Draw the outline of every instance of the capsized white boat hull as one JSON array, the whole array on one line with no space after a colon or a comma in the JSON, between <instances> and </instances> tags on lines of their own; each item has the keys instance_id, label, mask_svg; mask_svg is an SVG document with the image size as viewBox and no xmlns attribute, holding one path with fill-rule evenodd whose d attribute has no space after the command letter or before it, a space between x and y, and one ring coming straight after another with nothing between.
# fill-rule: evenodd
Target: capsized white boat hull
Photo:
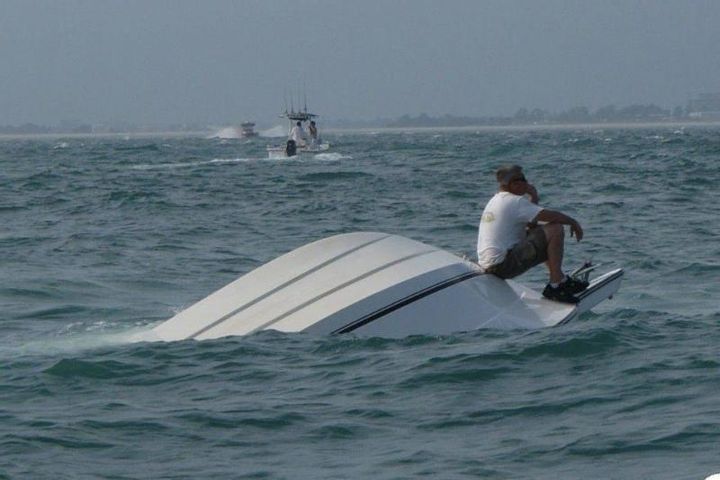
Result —
<instances>
[{"instance_id":1,"label":"capsized white boat hull","mask_svg":"<svg viewBox=\"0 0 720 480\"><path fill-rule=\"evenodd\" d=\"M290 252L248 273L154 328L147 340L209 339L233 335L243 335L267 329L318 334L352 333L365 336L402 337L412 335L440 335L483 328L528 329L542 328L566 322L612 295L619 287L623 270L618 269L599 277L603 281L593 281L578 305L547 301L537 292L516 282L502 280L492 275L483 274L477 265L444 250L396 235L373 232L358 232L334 236L311 243Z\"/></svg>"}]
</instances>

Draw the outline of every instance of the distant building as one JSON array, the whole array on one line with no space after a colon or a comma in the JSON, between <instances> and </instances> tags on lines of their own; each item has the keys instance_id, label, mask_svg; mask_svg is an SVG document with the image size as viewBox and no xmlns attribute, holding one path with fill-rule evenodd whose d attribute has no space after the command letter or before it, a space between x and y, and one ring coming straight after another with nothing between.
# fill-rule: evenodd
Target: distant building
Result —
<instances>
[{"instance_id":1,"label":"distant building","mask_svg":"<svg viewBox=\"0 0 720 480\"><path fill-rule=\"evenodd\" d=\"M703 119L720 119L720 93L704 93L690 100L688 106L688 116L692 118Z\"/></svg>"}]
</instances>

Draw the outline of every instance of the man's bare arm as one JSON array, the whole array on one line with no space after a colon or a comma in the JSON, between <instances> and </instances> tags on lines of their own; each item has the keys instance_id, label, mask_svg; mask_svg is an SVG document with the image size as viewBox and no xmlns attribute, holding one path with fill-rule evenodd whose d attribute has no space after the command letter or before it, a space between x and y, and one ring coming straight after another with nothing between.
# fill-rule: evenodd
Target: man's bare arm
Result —
<instances>
[{"instance_id":1,"label":"man's bare arm","mask_svg":"<svg viewBox=\"0 0 720 480\"><path fill-rule=\"evenodd\" d=\"M580 224L573 218L558 211L543 209L538 214L534 220L549 223L557 223L570 226L570 233L576 237L577 241L580 241L583 237L583 230Z\"/></svg>"}]
</instances>

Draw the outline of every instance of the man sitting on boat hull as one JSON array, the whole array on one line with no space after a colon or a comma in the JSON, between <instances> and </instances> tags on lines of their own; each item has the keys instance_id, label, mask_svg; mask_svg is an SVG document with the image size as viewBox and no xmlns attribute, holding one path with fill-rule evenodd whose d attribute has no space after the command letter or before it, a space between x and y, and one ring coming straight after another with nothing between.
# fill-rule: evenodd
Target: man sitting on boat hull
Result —
<instances>
[{"instance_id":1,"label":"man sitting on boat hull","mask_svg":"<svg viewBox=\"0 0 720 480\"><path fill-rule=\"evenodd\" d=\"M544 261L549 271L549 281L542 294L549 299L569 303L576 303L580 300L574 295L587 288L587 283L570 278L563 273L562 266L564 251L564 225L569 225L571 236L575 236L578 242L584 237L581 225L573 218L560 212L543 208L538 205L539 196L535 187L527 181L520 165L502 166L495 172L499 190L486 206L483 212L479 226L477 247L478 263L485 271L504 279L513 278ZM545 222L541 226L536 222Z\"/></svg>"}]
</instances>

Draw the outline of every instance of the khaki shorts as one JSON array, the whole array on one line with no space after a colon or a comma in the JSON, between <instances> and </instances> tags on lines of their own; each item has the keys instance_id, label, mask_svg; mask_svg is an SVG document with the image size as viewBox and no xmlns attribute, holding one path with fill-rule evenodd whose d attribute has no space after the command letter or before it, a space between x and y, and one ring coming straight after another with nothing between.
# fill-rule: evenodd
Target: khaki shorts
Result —
<instances>
[{"instance_id":1,"label":"khaki shorts","mask_svg":"<svg viewBox=\"0 0 720 480\"><path fill-rule=\"evenodd\" d=\"M501 278L506 279L513 278L525 272L531 268L547 260L547 240L543 228L538 226L529 230L525 239L506 252L506 258L500 263L484 270L488 273L491 273Z\"/></svg>"}]
</instances>

